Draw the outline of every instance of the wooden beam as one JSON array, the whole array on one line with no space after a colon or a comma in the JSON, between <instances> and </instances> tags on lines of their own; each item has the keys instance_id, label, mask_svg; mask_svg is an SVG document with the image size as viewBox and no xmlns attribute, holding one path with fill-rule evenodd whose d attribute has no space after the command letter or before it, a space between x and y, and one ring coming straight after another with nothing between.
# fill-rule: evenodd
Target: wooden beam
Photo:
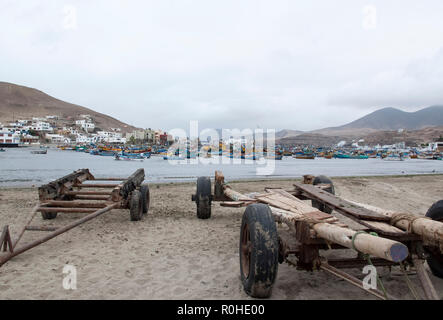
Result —
<instances>
[{"instance_id":1,"label":"wooden beam","mask_svg":"<svg viewBox=\"0 0 443 320\"><path fill-rule=\"evenodd\" d=\"M319 237L351 249L355 249L360 252L395 262L400 262L407 258L409 254L408 248L403 244L399 242L376 236L366 233L361 233L357 235L357 231L325 223L318 223L313 226L314 230Z\"/></svg>"},{"instance_id":2,"label":"wooden beam","mask_svg":"<svg viewBox=\"0 0 443 320\"><path fill-rule=\"evenodd\" d=\"M357 221L359 220L382 221L389 222L390 219L385 216L373 211L367 209L362 207L356 206L351 203L317 187L313 185L305 184L296 182L294 185L297 189L301 190L303 193L307 194L309 198L317 200L340 212L342 214Z\"/></svg>"},{"instance_id":3,"label":"wooden beam","mask_svg":"<svg viewBox=\"0 0 443 320\"><path fill-rule=\"evenodd\" d=\"M400 214L393 211L384 209L370 205L348 200L347 201L353 204L376 212L387 217L390 220L396 218L394 221L394 226L405 231L410 231L415 234L420 235L424 244L439 248L440 252L443 253L443 222L432 220L424 216L415 214Z\"/></svg>"},{"instance_id":4,"label":"wooden beam","mask_svg":"<svg viewBox=\"0 0 443 320\"><path fill-rule=\"evenodd\" d=\"M415 255L412 260L417 272L417 274L422 285L423 290L427 299L432 300L440 300L440 296L437 294L436 290L431 281L427 272L424 268L424 260L420 260Z\"/></svg>"}]
</instances>

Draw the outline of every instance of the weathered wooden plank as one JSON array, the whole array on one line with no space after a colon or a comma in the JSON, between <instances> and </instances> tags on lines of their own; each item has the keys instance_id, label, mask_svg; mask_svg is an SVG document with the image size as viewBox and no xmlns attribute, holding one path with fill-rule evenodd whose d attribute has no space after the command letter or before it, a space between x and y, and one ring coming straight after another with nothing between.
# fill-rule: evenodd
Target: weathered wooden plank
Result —
<instances>
[{"instance_id":1,"label":"weathered wooden plank","mask_svg":"<svg viewBox=\"0 0 443 320\"><path fill-rule=\"evenodd\" d=\"M67 191L71 191L74 184L81 183L86 180L93 180L94 178L88 169L81 169L75 171L72 173L41 186L38 188L39 198L41 200L56 199L60 199Z\"/></svg>"},{"instance_id":2,"label":"weathered wooden plank","mask_svg":"<svg viewBox=\"0 0 443 320\"><path fill-rule=\"evenodd\" d=\"M144 181L145 177L144 169L141 168L136 171L121 184L120 193L121 196L126 199L128 198L130 193L138 187L140 186L143 181Z\"/></svg>"},{"instance_id":3,"label":"weathered wooden plank","mask_svg":"<svg viewBox=\"0 0 443 320\"><path fill-rule=\"evenodd\" d=\"M416 214L404 214L365 204L355 202L348 200L350 203L364 207L379 213L387 217L390 221L393 220L393 225L400 229L404 230L420 236L425 245L434 246L439 248L441 253L443 253L443 222L432 220L424 216Z\"/></svg>"},{"instance_id":4,"label":"weathered wooden plank","mask_svg":"<svg viewBox=\"0 0 443 320\"><path fill-rule=\"evenodd\" d=\"M365 226L379 233L392 236L404 236L408 234L404 231L396 227L384 222L374 221L369 221L361 220L360 223Z\"/></svg>"},{"instance_id":5,"label":"weathered wooden plank","mask_svg":"<svg viewBox=\"0 0 443 320\"><path fill-rule=\"evenodd\" d=\"M220 206L227 207L241 207L246 206L250 204L255 201L225 201L220 203Z\"/></svg>"},{"instance_id":6,"label":"weathered wooden plank","mask_svg":"<svg viewBox=\"0 0 443 320\"><path fill-rule=\"evenodd\" d=\"M351 218L355 220L355 219L359 220L380 221L385 221L387 222L391 220L385 216L373 211L351 203L338 197L315 186L306 184L298 183L294 183L294 186L298 189L309 195L310 198L320 201L331 207L336 210L342 214Z\"/></svg>"}]
</instances>

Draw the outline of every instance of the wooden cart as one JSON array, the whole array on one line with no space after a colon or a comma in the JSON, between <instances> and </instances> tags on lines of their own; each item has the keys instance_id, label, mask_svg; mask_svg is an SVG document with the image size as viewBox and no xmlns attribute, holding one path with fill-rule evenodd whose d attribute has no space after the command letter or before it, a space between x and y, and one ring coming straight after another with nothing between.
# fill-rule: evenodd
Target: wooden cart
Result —
<instances>
[{"instance_id":1,"label":"wooden cart","mask_svg":"<svg viewBox=\"0 0 443 320\"><path fill-rule=\"evenodd\" d=\"M139 169L127 178L96 178L86 169L80 169L68 175L42 186L38 188L39 202L33 209L27 222L16 238L12 239L8 226L4 227L0 237L0 249L4 252L0 257L0 266L15 256L49 240L77 226L114 209L129 209L131 221L137 221L142 219L142 215L148 213L150 198L148 185L143 183L145 176L144 169ZM56 218L58 213L87 213L87 215L63 227L51 227L43 225L31 225L39 211L44 221ZM35 241L19 246L19 242L26 231L43 231L48 233Z\"/></svg>"},{"instance_id":2,"label":"wooden cart","mask_svg":"<svg viewBox=\"0 0 443 320\"><path fill-rule=\"evenodd\" d=\"M356 286L381 299L396 299L386 292L379 277L376 288L366 285L359 279L343 271L346 268L362 268L366 266L390 266L399 265L405 276L412 294L418 298L418 294L407 276L406 269L413 267L416 271L426 299L440 299L424 267L424 261L427 260L433 274L443 279L443 200L438 202L431 207L426 216L404 213L398 213L346 200L335 196L333 182L325 176L314 177L309 175L304 176L304 181L294 183L294 190L287 191L279 188L265 188L264 192L245 195L234 190L225 182L222 172L215 172L214 193L211 189L211 181L209 177L200 177L197 181L197 192L191 198L196 202L198 219L210 219L212 201L220 201L222 206L235 207L246 207L242 220L239 248L241 277L246 293L254 297L264 298L270 296L276 276L279 263L287 262L303 270L324 270ZM325 258L319 250L334 250L336 249L354 249L357 253L355 258L341 259ZM345 223L340 216L352 219L354 227L350 227L351 223ZM276 222L286 224L287 228L277 228ZM302 200L312 200L311 204ZM332 215L333 210L339 214ZM290 257L296 258L294 263Z\"/></svg>"}]
</instances>

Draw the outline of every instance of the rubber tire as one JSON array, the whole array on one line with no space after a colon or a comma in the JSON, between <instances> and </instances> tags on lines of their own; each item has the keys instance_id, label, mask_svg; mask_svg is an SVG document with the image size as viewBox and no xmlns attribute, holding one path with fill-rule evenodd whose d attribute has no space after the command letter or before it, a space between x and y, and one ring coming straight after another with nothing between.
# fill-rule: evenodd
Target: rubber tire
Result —
<instances>
[{"instance_id":1,"label":"rubber tire","mask_svg":"<svg viewBox=\"0 0 443 320\"><path fill-rule=\"evenodd\" d=\"M209 177L199 177L197 180L196 204L197 206L197 217L200 219L209 219L211 216L211 181Z\"/></svg>"},{"instance_id":2,"label":"rubber tire","mask_svg":"<svg viewBox=\"0 0 443 320\"><path fill-rule=\"evenodd\" d=\"M443 278L443 254L430 254L428 258L427 257L427 262L432 272L436 277ZM433 220L434 220L443 222L443 199L433 204L429 209L425 215Z\"/></svg>"},{"instance_id":3,"label":"rubber tire","mask_svg":"<svg viewBox=\"0 0 443 320\"><path fill-rule=\"evenodd\" d=\"M324 191L326 191L330 193L335 195L335 189L331 179L326 176L322 175L318 175L320 176L316 176L313 182L313 185L324 184L331 184L331 187L324 189ZM333 209L321 203L316 200L312 200L312 206L323 212L330 214L333 210Z\"/></svg>"},{"instance_id":4,"label":"rubber tire","mask_svg":"<svg viewBox=\"0 0 443 320\"><path fill-rule=\"evenodd\" d=\"M269 206L264 204L251 204L246 209L243 215L240 236L239 250L240 254L240 270L241 280L245 291L249 296L257 298L267 298L271 296L272 292L272 288L277 276L278 268L279 244L278 239L277 228ZM250 236L251 246L249 273L246 278L243 271L241 247L244 225L247 223Z\"/></svg>"},{"instance_id":5,"label":"rubber tire","mask_svg":"<svg viewBox=\"0 0 443 320\"><path fill-rule=\"evenodd\" d=\"M141 195L140 191L136 190L134 190L131 195L130 202L130 217L131 221L137 221L141 220L143 214L142 211L142 202Z\"/></svg>"},{"instance_id":6,"label":"rubber tire","mask_svg":"<svg viewBox=\"0 0 443 320\"><path fill-rule=\"evenodd\" d=\"M57 216L57 212L41 212L42 218L45 220L51 220L56 218Z\"/></svg>"},{"instance_id":7,"label":"rubber tire","mask_svg":"<svg viewBox=\"0 0 443 320\"><path fill-rule=\"evenodd\" d=\"M142 201L142 210L143 214L147 214L149 210L150 204L150 193L148 184L142 184L140 188L141 197Z\"/></svg>"}]
</instances>

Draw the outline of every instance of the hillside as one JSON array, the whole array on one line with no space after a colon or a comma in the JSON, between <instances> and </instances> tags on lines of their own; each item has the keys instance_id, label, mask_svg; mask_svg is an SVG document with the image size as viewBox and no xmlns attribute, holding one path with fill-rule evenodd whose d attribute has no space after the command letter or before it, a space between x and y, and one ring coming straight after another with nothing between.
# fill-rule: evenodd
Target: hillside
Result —
<instances>
[{"instance_id":1,"label":"hillside","mask_svg":"<svg viewBox=\"0 0 443 320\"><path fill-rule=\"evenodd\" d=\"M96 126L104 130L112 128L121 128L123 132L131 132L136 128L104 114L96 112L90 109L63 101L50 96L41 91L27 87L4 82L0 82L0 122L5 123L10 122L14 119L29 119L32 117L41 117L49 115L56 115L63 118L75 120L82 114L87 114L91 115L95 122Z\"/></svg>"},{"instance_id":2,"label":"hillside","mask_svg":"<svg viewBox=\"0 0 443 320\"><path fill-rule=\"evenodd\" d=\"M407 112L394 108L386 108L380 109L352 122L341 126L315 130L316 133L327 134L334 134L347 135L355 133L361 133L363 129L367 133L379 130L396 130L400 129L417 130L427 127L438 126L443 126L443 106L431 106L415 112Z\"/></svg>"},{"instance_id":3,"label":"hillside","mask_svg":"<svg viewBox=\"0 0 443 320\"><path fill-rule=\"evenodd\" d=\"M374 145L379 144L381 145L397 143L401 142L405 142L407 146L413 146L433 141L443 135L443 126L438 127L429 127L418 130L406 130L399 132L397 130L393 131L380 131L366 135L361 137L366 142L363 144Z\"/></svg>"},{"instance_id":4,"label":"hillside","mask_svg":"<svg viewBox=\"0 0 443 320\"><path fill-rule=\"evenodd\" d=\"M359 136L354 135L327 135L315 133L307 133L292 137L277 139L276 143L287 146L315 146L319 147L324 146L334 146L339 142L344 140L348 142L348 143L362 139L365 141L360 144L365 145L374 146L378 144L383 145L388 145L396 143L405 142L407 146L414 146L434 141L441 136L443 136L443 126L438 127L429 127L418 130L404 130L400 132L397 130L381 130L372 132L368 134L363 131Z\"/></svg>"},{"instance_id":5,"label":"hillside","mask_svg":"<svg viewBox=\"0 0 443 320\"><path fill-rule=\"evenodd\" d=\"M297 136L304 133L303 131L296 130L284 129L277 132L276 132L275 136L277 139L291 137Z\"/></svg>"}]
</instances>

